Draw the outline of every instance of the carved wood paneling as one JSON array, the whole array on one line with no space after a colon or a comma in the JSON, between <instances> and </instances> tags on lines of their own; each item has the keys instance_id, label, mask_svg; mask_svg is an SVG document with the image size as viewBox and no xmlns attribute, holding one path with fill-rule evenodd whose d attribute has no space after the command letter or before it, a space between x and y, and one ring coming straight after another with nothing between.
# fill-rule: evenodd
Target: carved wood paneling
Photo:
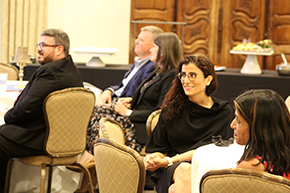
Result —
<instances>
[{"instance_id":1,"label":"carved wood paneling","mask_svg":"<svg viewBox=\"0 0 290 193\"><path fill-rule=\"evenodd\" d=\"M253 42L257 42L264 39L273 39L275 54L271 56L257 56L261 69L275 69L275 65L282 61L280 54L283 52L290 63L290 5L287 0L190 0L150 0L146 1L140 0L133 0L131 20L171 21L186 22L189 24L184 27L184 56L196 53L202 53L207 54L216 65L224 65L229 68L241 68L246 60L247 55L233 55L228 52L244 39L249 39ZM182 30L181 26L160 26L166 31L171 31L176 32L181 38ZM131 34L132 39L130 48L134 49L134 39ZM138 25L136 30L139 30L142 25Z\"/></svg>"},{"instance_id":2,"label":"carved wood paneling","mask_svg":"<svg viewBox=\"0 0 290 193\"><path fill-rule=\"evenodd\" d=\"M132 0L131 3L131 20L144 21L175 21L174 17L176 8L175 7L175 0L145 0L147 1L141 0ZM140 32L140 28L141 28L147 25L153 25L151 24L136 24L135 38L134 36L133 38L134 30L133 25L131 22L130 29L130 51L129 62L133 64L134 52L134 44L135 40ZM161 28L165 31L175 31L175 26L169 25L154 25Z\"/></svg>"},{"instance_id":3,"label":"carved wood paneling","mask_svg":"<svg viewBox=\"0 0 290 193\"><path fill-rule=\"evenodd\" d=\"M271 57L266 58L266 68L271 69L275 69L276 65L281 63L282 61L281 53L284 53L289 63L290 63L290 5L288 0L281 0L277 1L273 0L269 0L268 20L268 24L267 33L269 38L273 40L275 47L274 46L275 52L273 56Z\"/></svg>"},{"instance_id":4,"label":"carved wood paneling","mask_svg":"<svg viewBox=\"0 0 290 193\"><path fill-rule=\"evenodd\" d=\"M236 45L245 39L249 40L252 42L257 42L264 39L264 33L265 29L264 25L265 19L265 0L239 0L231 1L223 0L223 23L222 30L223 28L222 44L221 61L224 61L227 67L237 68L241 68L243 65L247 56L245 55L232 55L228 52ZM263 67L263 56L258 56L258 61L262 69Z\"/></svg>"},{"instance_id":5,"label":"carved wood paneling","mask_svg":"<svg viewBox=\"0 0 290 193\"><path fill-rule=\"evenodd\" d=\"M214 42L216 37L212 35L216 20L212 20L212 14L214 13L215 3L213 3L217 1L207 0L184 0L178 1L177 10L178 8L177 15L177 21L181 22L185 22L188 24L184 28L184 46L183 44L184 52L184 56L196 53L203 53L208 55L212 58L214 58L214 53L213 51L215 48ZM177 34L181 37L181 26L177 26Z\"/></svg>"}]
</instances>

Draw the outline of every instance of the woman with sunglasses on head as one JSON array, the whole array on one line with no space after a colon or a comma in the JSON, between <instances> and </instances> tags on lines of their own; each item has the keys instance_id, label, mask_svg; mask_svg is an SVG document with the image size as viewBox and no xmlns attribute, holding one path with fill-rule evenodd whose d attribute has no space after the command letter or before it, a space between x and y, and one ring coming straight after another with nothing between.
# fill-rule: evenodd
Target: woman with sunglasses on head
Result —
<instances>
[{"instance_id":1,"label":"woman with sunglasses on head","mask_svg":"<svg viewBox=\"0 0 290 193\"><path fill-rule=\"evenodd\" d=\"M233 132L229 126L233 118L234 112L232 108L228 102L209 96L217 89L217 79L213 64L207 56L200 54L187 57L180 62L178 69L178 74L174 79L172 87L166 95L161 108L162 109L159 120L146 145L146 152L149 153L144 160L146 169L153 172L151 179L156 183L157 193L174 192L180 192L185 193L191 191L191 166L190 162L195 149L201 146L212 142L212 136L216 136L221 135L222 138L226 140L233 136Z\"/></svg>"}]
</instances>

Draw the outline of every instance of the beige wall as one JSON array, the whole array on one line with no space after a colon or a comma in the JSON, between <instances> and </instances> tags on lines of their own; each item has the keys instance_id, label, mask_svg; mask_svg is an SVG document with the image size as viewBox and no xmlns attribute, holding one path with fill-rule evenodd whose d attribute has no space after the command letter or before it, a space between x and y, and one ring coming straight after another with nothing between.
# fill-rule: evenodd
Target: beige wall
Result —
<instances>
[{"instance_id":1,"label":"beige wall","mask_svg":"<svg viewBox=\"0 0 290 193\"><path fill-rule=\"evenodd\" d=\"M118 48L119 50L116 55L100 57L105 64L128 64L129 58L129 44L130 22L130 10L131 0L48 0L48 27L56 27L64 29L69 34L71 42L71 49L84 46ZM72 50L71 53L75 62L86 62L92 58L89 56L76 55Z\"/></svg>"},{"instance_id":2,"label":"beige wall","mask_svg":"<svg viewBox=\"0 0 290 193\"><path fill-rule=\"evenodd\" d=\"M107 64L128 64L129 58L129 44L130 22L130 12L131 0L48 0L48 27L55 27L64 29L69 34L71 42L71 49L84 46L118 48L119 50L116 55L110 56L105 56L100 58ZM71 53L75 62L87 62L92 58L89 56L76 55L72 50ZM2 0L0 0L0 9L1 11ZM1 24L0 26L0 38L1 36ZM0 14L0 22L1 20L1 12ZM0 39L0 46L1 44L1 37ZM1 54L0 56L0 62L1 60ZM1 46L0 51L1 53Z\"/></svg>"}]
</instances>

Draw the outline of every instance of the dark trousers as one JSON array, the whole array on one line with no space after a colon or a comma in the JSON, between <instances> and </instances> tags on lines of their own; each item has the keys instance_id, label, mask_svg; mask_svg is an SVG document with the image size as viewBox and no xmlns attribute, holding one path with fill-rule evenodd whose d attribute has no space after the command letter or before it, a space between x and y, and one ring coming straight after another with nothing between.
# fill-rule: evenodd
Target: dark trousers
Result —
<instances>
[{"instance_id":1,"label":"dark trousers","mask_svg":"<svg viewBox=\"0 0 290 193\"><path fill-rule=\"evenodd\" d=\"M8 162L10 158L16 158L32 156L43 155L46 153L42 150L35 149L18 144L8 139L0 134L0 192L4 190L5 180L7 166L7 162Z\"/></svg>"}]
</instances>

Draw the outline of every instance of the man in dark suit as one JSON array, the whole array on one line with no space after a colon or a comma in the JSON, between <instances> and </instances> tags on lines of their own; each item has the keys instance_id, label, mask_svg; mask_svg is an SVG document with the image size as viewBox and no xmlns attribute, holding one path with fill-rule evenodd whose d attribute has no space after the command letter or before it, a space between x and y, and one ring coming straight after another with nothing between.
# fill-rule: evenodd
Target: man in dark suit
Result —
<instances>
[{"instance_id":1,"label":"man in dark suit","mask_svg":"<svg viewBox=\"0 0 290 193\"><path fill-rule=\"evenodd\" d=\"M150 60L150 50L153 46L153 42L155 37L161 33L163 33L163 30L155 26L148 26L141 28L141 32L135 42L135 52L138 56L137 60L133 64L131 68L125 75L121 83L117 85L108 87L103 91L101 98L103 104L107 103L112 104L112 99L122 97L132 97L133 93L137 88L143 81L148 76L154 71L154 67L155 63Z\"/></svg>"},{"instance_id":2,"label":"man in dark suit","mask_svg":"<svg viewBox=\"0 0 290 193\"><path fill-rule=\"evenodd\" d=\"M15 157L22 157L44 155L43 144L46 132L46 126L43 113L43 102L47 95L54 91L70 87L83 87L82 78L71 57L69 54L70 41L68 35L63 31L59 29L47 29L41 33L41 39L39 44L37 44L38 57L38 61L42 66L37 69L30 79L28 83L17 99L13 107L5 115L5 124L0 126L0 191L4 189L6 165L9 159Z\"/></svg>"}]
</instances>

